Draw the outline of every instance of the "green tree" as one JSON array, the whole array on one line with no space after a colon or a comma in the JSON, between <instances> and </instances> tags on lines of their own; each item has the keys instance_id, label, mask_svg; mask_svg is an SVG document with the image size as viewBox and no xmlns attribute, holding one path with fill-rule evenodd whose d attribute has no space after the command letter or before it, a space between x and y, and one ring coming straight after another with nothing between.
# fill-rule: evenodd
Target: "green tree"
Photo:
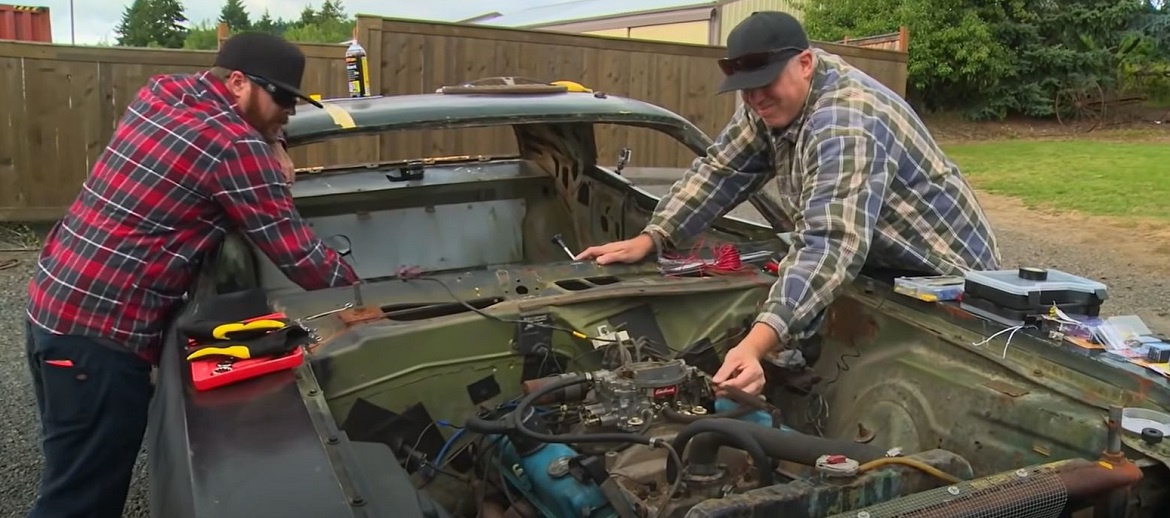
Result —
<instances>
[{"instance_id":1,"label":"green tree","mask_svg":"<svg viewBox=\"0 0 1170 518\"><path fill-rule=\"evenodd\" d=\"M319 9L315 9L312 5L307 5L301 12L300 19L283 30L282 34L287 40L306 43L327 43L334 44L351 39L356 21L345 14L341 0L325 0Z\"/></svg>"},{"instance_id":2,"label":"green tree","mask_svg":"<svg viewBox=\"0 0 1170 518\"><path fill-rule=\"evenodd\" d=\"M227 0L223 6L218 20L222 23L227 23L230 28L235 31L244 31L250 29L252 25L247 12L241 0Z\"/></svg>"},{"instance_id":3,"label":"green tree","mask_svg":"<svg viewBox=\"0 0 1170 518\"><path fill-rule=\"evenodd\" d=\"M335 44L352 39L355 22L351 20L340 21L336 20L326 20L318 23L298 25L285 31L283 36L290 41L308 43L326 43Z\"/></svg>"},{"instance_id":4,"label":"green tree","mask_svg":"<svg viewBox=\"0 0 1170 518\"><path fill-rule=\"evenodd\" d=\"M182 48L188 30L183 24L188 21L184 13L184 8L180 0L135 0L132 4L124 9L122 19L115 28L118 38L117 45L124 46Z\"/></svg>"},{"instance_id":5,"label":"green tree","mask_svg":"<svg viewBox=\"0 0 1170 518\"><path fill-rule=\"evenodd\" d=\"M317 14L316 20L318 23L331 20L334 21L343 22L347 20L341 0L325 0Z\"/></svg>"},{"instance_id":6,"label":"green tree","mask_svg":"<svg viewBox=\"0 0 1170 518\"><path fill-rule=\"evenodd\" d=\"M253 26L254 29L258 31L267 33L278 34L278 24L271 17L267 9L266 9L261 17Z\"/></svg>"},{"instance_id":7,"label":"green tree","mask_svg":"<svg viewBox=\"0 0 1170 518\"><path fill-rule=\"evenodd\" d=\"M193 25L189 30L185 40L183 48L191 50L216 50L218 47L218 33L217 26L206 20Z\"/></svg>"},{"instance_id":8,"label":"green tree","mask_svg":"<svg viewBox=\"0 0 1170 518\"><path fill-rule=\"evenodd\" d=\"M911 35L908 66L908 95L915 104L930 110L948 108L964 103L983 89L999 81L1007 72L1008 49L996 37L991 26L980 15L978 6L984 2L970 0L805 0L804 23L811 38L835 42L847 36L855 37L896 32L902 26L907 26ZM856 16L862 12L871 14L867 16Z\"/></svg>"},{"instance_id":9,"label":"green tree","mask_svg":"<svg viewBox=\"0 0 1170 518\"><path fill-rule=\"evenodd\" d=\"M318 22L318 12L310 5L306 5L300 15L299 21L300 25L312 25Z\"/></svg>"},{"instance_id":10,"label":"green tree","mask_svg":"<svg viewBox=\"0 0 1170 518\"><path fill-rule=\"evenodd\" d=\"M114 28L117 36L117 46L136 46L145 47L154 39L148 17L148 13L150 0L135 0L124 8L121 22Z\"/></svg>"},{"instance_id":11,"label":"green tree","mask_svg":"<svg viewBox=\"0 0 1170 518\"><path fill-rule=\"evenodd\" d=\"M858 36L892 32L904 25L910 29L908 94L915 104L929 110L960 110L975 118L1002 118L1012 114L1044 117L1053 115L1057 92L1097 85L1108 92L1114 85L1134 19L1149 0L1027 0L805 0L805 24L812 38L836 41L845 35Z\"/></svg>"}]
</instances>

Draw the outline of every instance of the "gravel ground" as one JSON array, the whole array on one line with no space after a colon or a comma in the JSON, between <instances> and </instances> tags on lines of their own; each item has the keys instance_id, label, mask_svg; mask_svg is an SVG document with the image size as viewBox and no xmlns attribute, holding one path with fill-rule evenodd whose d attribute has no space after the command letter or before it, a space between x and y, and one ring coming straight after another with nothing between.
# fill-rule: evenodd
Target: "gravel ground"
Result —
<instances>
[{"instance_id":1,"label":"gravel ground","mask_svg":"<svg viewBox=\"0 0 1170 518\"><path fill-rule=\"evenodd\" d=\"M27 299L27 284L32 274L36 258L36 253L0 252L0 268L12 258L20 261L15 267L0 270L0 426L3 432L0 441L0 517L13 518L25 516L34 498L40 473L39 435L34 396L31 388L25 353L24 310ZM149 517L145 473L145 456L141 455L139 460L124 517Z\"/></svg>"},{"instance_id":2,"label":"gravel ground","mask_svg":"<svg viewBox=\"0 0 1170 518\"><path fill-rule=\"evenodd\" d=\"M1164 296L1170 284L1170 268L1165 260L1152 260L1150 256L1120 256L1116 250L1104 250L1087 247L1070 247L1067 236L1052 228L1052 224L1000 200L989 197L988 210L997 227L1006 266L1033 265L1059 269L1102 280L1110 286L1111 299L1103 310L1110 314L1138 314L1156 331L1170 332L1170 300ZM4 427L0 448L0 517L22 517L33 499L40 470L35 411L24 352L23 310L26 299L26 286L32 272L35 253L0 253L0 266L8 259L19 259L18 266L0 271L0 421ZM137 475L128 500L126 517L148 517L145 471L141 458ZM759 216L751 207L737 209L734 215L750 218ZM664 194L668 186L647 184L646 188L659 195ZM1116 229L1096 228L1096 234L1121 232ZM1059 224L1068 225L1063 218Z\"/></svg>"}]
</instances>

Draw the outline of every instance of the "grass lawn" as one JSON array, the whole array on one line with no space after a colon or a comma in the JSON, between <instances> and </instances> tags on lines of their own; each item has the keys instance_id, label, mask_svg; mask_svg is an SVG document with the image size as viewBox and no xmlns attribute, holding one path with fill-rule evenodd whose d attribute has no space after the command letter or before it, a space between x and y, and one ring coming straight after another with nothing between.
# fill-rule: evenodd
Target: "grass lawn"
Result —
<instances>
[{"instance_id":1,"label":"grass lawn","mask_svg":"<svg viewBox=\"0 0 1170 518\"><path fill-rule=\"evenodd\" d=\"M942 146L975 187L988 192L1020 198L1030 208L1073 210L1087 214L1115 216L1135 216L1170 221L1170 142L1129 142L1078 140L1004 140L951 144Z\"/></svg>"}]
</instances>

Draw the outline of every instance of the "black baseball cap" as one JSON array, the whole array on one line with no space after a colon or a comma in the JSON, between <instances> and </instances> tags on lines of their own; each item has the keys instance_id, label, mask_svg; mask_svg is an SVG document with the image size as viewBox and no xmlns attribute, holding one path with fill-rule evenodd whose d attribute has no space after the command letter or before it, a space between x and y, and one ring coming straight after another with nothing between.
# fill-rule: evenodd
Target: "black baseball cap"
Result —
<instances>
[{"instance_id":1,"label":"black baseball cap","mask_svg":"<svg viewBox=\"0 0 1170 518\"><path fill-rule=\"evenodd\" d=\"M302 92L300 88L306 61L304 54L297 46L276 35L258 32L244 32L231 37L224 42L217 55L214 65L226 69L239 71L264 88L280 103L282 97L295 105L295 99L300 98L319 108L323 106Z\"/></svg>"},{"instance_id":2,"label":"black baseball cap","mask_svg":"<svg viewBox=\"0 0 1170 518\"><path fill-rule=\"evenodd\" d=\"M807 35L799 20L787 13L776 11L761 11L753 13L732 29L727 38L727 57L719 60L718 65L726 77L719 89L719 93L763 87L773 82L789 60L810 47Z\"/></svg>"}]
</instances>

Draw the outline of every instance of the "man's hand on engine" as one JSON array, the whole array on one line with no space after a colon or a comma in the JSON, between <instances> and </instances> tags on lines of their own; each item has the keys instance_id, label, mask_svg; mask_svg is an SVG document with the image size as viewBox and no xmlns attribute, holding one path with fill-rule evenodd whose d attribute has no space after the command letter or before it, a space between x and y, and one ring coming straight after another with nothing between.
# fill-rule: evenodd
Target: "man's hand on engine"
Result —
<instances>
[{"instance_id":1,"label":"man's hand on engine","mask_svg":"<svg viewBox=\"0 0 1170 518\"><path fill-rule=\"evenodd\" d=\"M721 367L712 379L716 386L717 395L726 395L721 393L720 388L724 386L730 386L752 395L758 395L762 392L765 382L764 374L761 363L763 356L777 345L777 339L775 333L771 328L764 324L757 323L743 340L739 344L728 351Z\"/></svg>"},{"instance_id":2,"label":"man's hand on engine","mask_svg":"<svg viewBox=\"0 0 1170 518\"><path fill-rule=\"evenodd\" d=\"M646 234L641 234L631 239L613 242L602 245L590 247L578 254L574 260L595 259L597 263L602 265L616 263L633 263L643 260L654 248L653 238Z\"/></svg>"}]
</instances>

